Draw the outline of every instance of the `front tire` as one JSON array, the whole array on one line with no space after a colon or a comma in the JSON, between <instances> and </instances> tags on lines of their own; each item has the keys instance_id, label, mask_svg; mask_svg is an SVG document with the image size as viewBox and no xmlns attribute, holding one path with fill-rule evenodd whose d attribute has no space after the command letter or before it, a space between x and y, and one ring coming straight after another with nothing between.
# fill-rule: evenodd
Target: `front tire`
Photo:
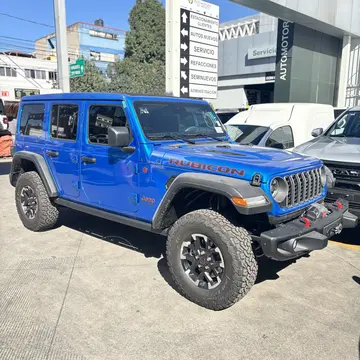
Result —
<instances>
[{"instance_id":1,"label":"front tire","mask_svg":"<svg viewBox=\"0 0 360 360\"><path fill-rule=\"evenodd\" d=\"M22 174L19 178L16 184L15 197L17 211L22 222L25 227L30 230L36 232L47 230L55 226L59 216L59 211L51 202L41 179L37 172L32 171Z\"/></svg>"},{"instance_id":2,"label":"front tire","mask_svg":"<svg viewBox=\"0 0 360 360\"><path fill-rule=\"evenodd\" d=\"M235 226L220 214L214 211L205 209L191 212L180 218L172 227L168 236L166 253L169 268L176 286L181 294L191 301L203 307L214 310L222 310L231 306L246 295L255 282L257 275L257 263L252 248L250 236L245 229Z\"/></svg>"}]
</instances>

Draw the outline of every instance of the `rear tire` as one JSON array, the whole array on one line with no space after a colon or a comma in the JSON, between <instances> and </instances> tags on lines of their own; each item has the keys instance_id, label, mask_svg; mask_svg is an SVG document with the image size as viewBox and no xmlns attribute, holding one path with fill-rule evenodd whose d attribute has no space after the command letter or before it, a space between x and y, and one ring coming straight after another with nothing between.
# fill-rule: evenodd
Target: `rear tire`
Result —
<instances>
[{"instance_id":1,"label":"rear tire","mask_svg":"<svg viewBox=\"0 0 360 360\"><path fill-rule=\"evenodd\" d=\"M211 210L197 210L182 216L172 227L168 236L166 253L169 268L176 286L180 293L191 301L203 307L214 310L223 310L233 305L247 294L255 282L257 275L257 263L252 249L251 238L246 230L235 226L219 213Z\"/></svg>"},{"instance_id":2,"label":"rear tire","mask_svg":"<svg viewBox=\"0 0 360 360\"><path fill-rule=\"evenodd\" d=\"M51 202L41 179L37 172L31 171L32 172L27 172L21 175L17 181L16 185L15 196L17 211L23 224L28 229L37 232L47 230L55 226L59 216L59 211Z\"/></svg>"}]
</instances>

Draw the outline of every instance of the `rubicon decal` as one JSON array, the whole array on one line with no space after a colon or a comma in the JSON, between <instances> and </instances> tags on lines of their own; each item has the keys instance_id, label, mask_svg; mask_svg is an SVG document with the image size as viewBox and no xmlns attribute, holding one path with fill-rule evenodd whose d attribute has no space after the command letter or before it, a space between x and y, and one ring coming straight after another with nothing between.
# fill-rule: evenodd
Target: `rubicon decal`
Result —
<instances>
[{"instance_id":1,"label":"rubicon decal","mask_svg":"<svg viewBox=\"0 0 360 360\"><path fill-rule=\"evenodd\" d=\"M194 169L200 169L210 171L216 173L228 174L240 176L244 176L246 172L242 169L232 168L225 166L220 166L209 164L207 164L196 162L187 161L175 159L169 159L169 165L173 165L183 167Z\"/></svg>"}]
</instances>

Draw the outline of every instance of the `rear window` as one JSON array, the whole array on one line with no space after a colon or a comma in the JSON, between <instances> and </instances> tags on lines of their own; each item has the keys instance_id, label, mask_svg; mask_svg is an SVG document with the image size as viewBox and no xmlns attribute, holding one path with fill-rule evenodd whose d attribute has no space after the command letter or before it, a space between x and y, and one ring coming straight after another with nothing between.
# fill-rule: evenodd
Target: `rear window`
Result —
<instances>
[{"instance_id":1,"label":"rear window","mask_svg":"<svg viewBox=\"0 0 360 360\"><path fill-rule=\"evenodd\" d=\"M20 134L28 136L32 136L41 137L43 136L43 125L45 109L45 104L41 103L39 104L27 104L23 105L21 113L20 128Z\"/></svg>"}]
</instances>

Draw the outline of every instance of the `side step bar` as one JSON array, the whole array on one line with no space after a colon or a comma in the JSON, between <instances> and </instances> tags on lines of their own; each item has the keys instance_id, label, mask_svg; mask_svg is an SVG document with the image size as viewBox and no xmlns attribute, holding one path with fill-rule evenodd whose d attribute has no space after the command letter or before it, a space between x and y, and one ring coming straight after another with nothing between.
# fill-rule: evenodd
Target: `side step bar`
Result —
<instances>
[{"instance_id":1,"label":"side step bar","mask_svg":"<svg viewBox=\"0 0 360 360\"><path fill-rule=\"evenodd\" d=\"M153 229L150 223L145 222L135 219L99 209L81 204L68 200L60 198L56 198L54 202L58 205L66 207L81 212L98 217L115 222L132 227L134 227L146 231L166 236L168 231L167 229L162 230L162 229L157 230Z\"/></svg>"}]
</instances>

